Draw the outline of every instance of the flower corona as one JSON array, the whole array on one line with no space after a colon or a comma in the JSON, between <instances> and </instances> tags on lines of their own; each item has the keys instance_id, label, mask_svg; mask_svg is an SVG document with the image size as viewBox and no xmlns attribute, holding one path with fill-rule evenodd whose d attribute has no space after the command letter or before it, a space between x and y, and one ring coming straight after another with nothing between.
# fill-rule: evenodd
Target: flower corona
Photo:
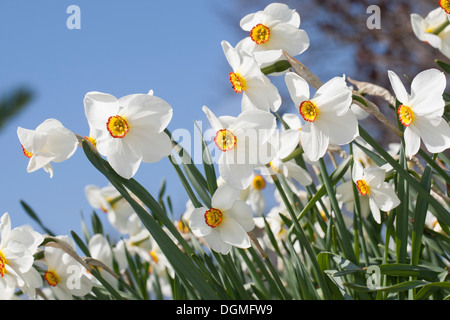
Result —
<instances>
[{"instance_id":1,"label":"flower corona","mask_svg":"<svg viewBox=\"0 0 450 320\"><path fill-rule=\"evenodd\" d=\"M125 118L122 117L118 115L114 116L109 117L106 125L108 131L113 138L123 138L127 134L129 130L129 126Z\"/></svg>"},{"instance_id":2,"label":"flower corona","mask_svg":"<svg viewBox=\"0 0 450 320\"><path fill-rule=\"evenodd\" d=\"M221 224L223 219L223 214L221 210L215 208L211 208L205 212L205 220L206 224L212 228L215 228Z\"/></svg>"},{"instance_id":3,"label":"flower corona","mask_svg":"<svg viewBox=\"0 0 450 320\"><path fill-rule=\"evenodd\" d=\"M262 24L256 24L258 25L254 26L250 32L250 37L253 41L259 45L267 42L270 38L270 29L266 26Z\"/></svg>"}]
</instances>

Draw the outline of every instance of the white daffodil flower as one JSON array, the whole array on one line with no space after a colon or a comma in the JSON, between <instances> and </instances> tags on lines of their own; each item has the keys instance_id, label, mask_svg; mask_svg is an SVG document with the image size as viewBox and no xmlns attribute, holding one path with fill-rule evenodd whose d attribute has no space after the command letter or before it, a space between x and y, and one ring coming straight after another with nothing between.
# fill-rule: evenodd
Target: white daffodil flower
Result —
<instances>
[{"instance_id":1,"label":"white daffodil flower","mask_svg":"<svg viewBox=\"0 0 450 320\"><path fill-rule=\"evenodd\" d=\"M95 234L90 238L88 243L88 247L91 257L101 262L111 270L113 270L113 251L111 245L103 234ZM115 277L108 271L103 268L98 268L101 275L105 280L115 288L118 288L119 283L116 277ZM88 276L93 283L100 284L100 283L93 275L89 273Z\"/></svg>"},{"instance_id":2,"label":"white daffodil flower","mask_svg":"<svg viewBox=\"0 0 450 320\"><path fill-rule=\"evenodd\" d=\"M129 179L134 176L142 162L150 163L157 162L171 153L172 148L171 139L164 131L172 117L172 108L168 103L157 97L147 94L132 94L119 99L109 94L97 92L88 92L84 99L85 112L90 128L90 132L96 132L97 138L94 142L99 153L106 157L112 168L123 178Z\"/></svg>"},{"instance_id":3,"label":"white daffodil flower","mask_svg":"<svg viewBox=\"0 0 450 320\"><path fill-rule=\"evenodd\" d=\"M229 184L236 188L245 189L251 184L254 169L259 166L264 165L270 162L274 155L274 150L270 143L270 139L276 129L276 119L271 113L259 110L248 110L243 112L237 117L225 116L217 117L205 105L203 109L214 131L216 132L214 140L216 146L220 152L220 156L218 160L218 165L220 176Z\"/></svg>"},{"instance_id":4,"label":"white daffodil flower","mask_svg":"<svg viewBox=\"0 0 450 320\"><path fill-rule=\"evenodd\" d=\"M41 234L32 230L29 226L18 227L11 229L11 221L8 213L4 213L0 220L0 291L8 291L13 290L18 287L30 298L35 298L36 294L35 290L42 285L42 279L40 275L33 265L34 261L33 255L37 252L37 249L42 242L44 238Z\"/></svg>"},{"instance_id":5,"label":"white daffodil flower","mask_svg":"<svg viewBox=\"0 0 450 320\"><path fill-rule=\"evenodd\" d=\"M27 170L30 173L42 168L43 169L50 174L51 179L53 176L53 169L51 162L59 163L66 160L74 154L78 145L78 139L71 131L66 128L56 119L47 119L38 126L35 130L25 129L21 127L18 127L17 134L23 150L24 155L29 159Z\"/></svg>"},{"instance_id":6,"label":"white daffodil flower","mask_svg":"<svg viewBox=\"0 0 450 320\"><path fill-rule=\"evenodd\" d=\"M94 185L87 185L85 188L85 194L88 201L91 206L96 209L99 209L106 213L108 220L116 230L123 234L134 234L141 230L142 224L139 218L130 204L117 190L114 186L110 185L100 188ZM138 198L131 194L136 201L141 202Z\"/></svg>"},{"instance_id":7,"label":"white daffodil flower","mask_svg":"<svg viewBox=\"0 0 450 320\"><path fill-rule=\"evenodd\" d=\"M355 139L359 134L357 117L349 110L352 99L352 93L345 83L345 77L336 77L330 80L319 88L312 98L310 98L309 84L302 78L293 72L288 72L285 77L285 81L289 91L291 98L305 122L302 128L300 136L301 143L306 155L310 161L318 161L325 153L330 143L341 145L347 144Z\"/></svg>"},{"instance_id":8,"label":"white daffodil flower","mask_svg":"<svg viewBox=\"0 0 450 320\"><path fill-rule=\"evenodd\" d=\"M213 195L211 202L211 208L201 207L194 210L190 216L189 225L194 235L198 237L203 237L207 242L212 250L224 254L228 254L232 246L240 248L249 248L251 245L250 237L247 233L253 230L255 225L251 208L243 201L238 199L241 191L226 184L219 187Z\"/></svg>"},{"instance_id":9,"label":"white daffodil flower","mask_svg":"<svg viewBox=\"0 0 450 320\"><path fill-rule=\"evenodd\" d=\"M240 22L240 27L245 31L250 32L249 36L240 41L236 47L238 47L253 54L258 62L262 66L272 64L280 59L284 59L283 50L292 57L300 54L307 50L310 44L309 38L306 32L300 28L300 15L294 10L289 8L286 4L278 3L271 3L264 10L249 14L242 18Z\"/></svg>"},{"instance_id":10,"label":"white daffodil flower","mask_svg":"<svg viewBox=\"0 0 450 320\"><path fill-rule=\"evenodd\" d=\"M450 58L450 27L447 14L441 7L438 7L429 12L425 18L413 12L410 17L412 29L416 37L420 40L439 50L441 53Z\"/></svg>"},{"instance_id":11,"label":"white daffodil flower","mask_svg":"<svg viewBox=\"0 0 450 320\"><path fill-rule=\"evenodd\" d=\"M256 109L260 109L266 111L277 111L281 104L281 98L276 86L272 84L268 77L262 73L261 69L252 55L244 51L238 50L234 48L226 41L222 41L222 45L225 56L232 70L229 74L229 79L233 88L236 93L242 93L241 111Z\"/></svg>"},{"instance_id":12,"label":"white daffodil flower","mask_svg":"<svg viewBox=\"0 0 450 320\"><path fill-rule=\"evenodd\" d=\"M369 204L370 210L376 222L381 224L381 219L380 210L386 212L390 211L399 205L400 201L395 192L394 187L385 182L385 170L377 167L373 167L363 168L359 162L355 162L353 167L352 178L360 194L369 198Z\"/></svg>"},{"instance_id":13,"label":"white daffodil flower","mask_svg":"<svg viewBox=\"0 0 450 320\"><path fill-rule=\"evenodd\" d=\"M288 179L292 179L304 186L308 186L312 183L312 179L309 173L294 161L296 160L282 161L292 153L299 144L301 131L297 129L287 129L280 132L276 131L272 138L272 144L276 150L274 158L269 163L271 170L266 167L259 168L263 176L268 177L267 181L272 182L270 177L271 173L280 174Z\"/></svg>"},{"instance_id":14,"label":"white daffodil flower","mask_svg":"<svg viewBox=\"0 0 450 320\"><path fill-rule=\"evenodd\" d=\"M91 291L93 284L86 274L86 269L77 261L62 249L55 247L46 246L44 252L44 262L47 267L47 270L44 274L44 279L57 299L62 300L72 300L74 296L83 297ZM74 250L76 250L75 244L73 242L68 236L58 236L57 238L65 242Z\"/></svg>"},{"instance_id":15,"label":"white daffodil flower","mask_svg":"<svg viewBox=\"0 0 450 320\"><path fill-rule=\"evenodd\" d=\"M405 127L404 133L405 147L405 154L410 158L416 154L420 148L421 139L428 151L434 153L440 153L450 147L450 127L443 117L445 102L443 98L443 94L446 87L446 79L444 73L436 69L429 69L419 73L412 81L411 86L411 94L408 94L403 84L397 74L392 71L388 70L389 79L397 99L401 104L398 109L398 116L400 121Z\"/></svg>"}]
</instances>

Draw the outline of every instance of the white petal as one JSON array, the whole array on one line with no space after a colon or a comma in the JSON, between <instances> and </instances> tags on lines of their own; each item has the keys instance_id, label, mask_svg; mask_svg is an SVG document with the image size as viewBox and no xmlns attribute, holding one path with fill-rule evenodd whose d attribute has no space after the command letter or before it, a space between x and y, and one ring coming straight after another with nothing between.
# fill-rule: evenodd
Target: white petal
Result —
<instances>
[{"instance_id":1,"label":"white petal","mask_svg":"<svg viewBox=\"0 0 450 320\"><path fill-rule=\"evenodd\" d=\"M288 170L288 172L287 177L295 180L304 186L308 186L312 183L312 179L309 173L304 169L298 165L293 161L289 161L285 163L284 164Z\"/></svg>"},{"instance_id":2,"label":"white petal","mask_svg":"<svg viewBox=\"0 0 450 320\"><path fill-rule=\"evenodd\" d=\"M409 95L400 79L396 73L390 70L388 70L388 76L393 90L396 97L398 101L403 104L407 104L409 101Z\"/></svg>"},{"instance_id":3,"label":"white petal","mask_svg":"<svg viewBox=\"0 0 450 320\"><path fill-rule=\"evenodd\" d=\"M226 211L226 217L230 216L241 225L243 229L247 232L249 232L253 230L255 226L252 210L251 209L244 201L240 200L236 200L233 204L233 205L230 209Z\"/></svg>"},{"instance_id":4,"label":"white petal","mask_svg":"<svg viewBox=\"0 0 450 320\"><path fill-rule=\"evenodd\" d=\"M349 109L351 104L352 98L352 93L348 86L346 85L344 77L335 77L324 84L318 89L314 96L312 100L318 107L320 113L331 113L338 116L344 115Z\"/></svg>"},{"instance_id":5,"label":"white petal","mask_svg":"<svg viewBox=\"0 0 450 320\"><path fill-rule=\"evenodd\" d=\"M303 101L309 100L310 95L309 86L307 82L301 77L295 73L291 72L287 72L285 76L285 82L292 100L297 109Z\"/></svg>"},{"instance_id":6,"label":"white petal","mask_svg":"<svg viewBox=\"0 0 450 320\"><path fill-rule=\"evenodd\" d=\"M147 131L158 133L163 131L169 123L172 117L172 107L165 101L157 97L146 94L134 94L119 99L118 103L121 105L125 103L123 114L125 115L127 120L132 128L136 126L145 127Z\"/></svg>"},{"instance_id":7,"label":"white petal","mask_svg":"<svg viewBox=\"0 0 450 320\"><path fill-rule=\"evenodd\" d=\"M242 248L247 248L251 246L250 238L247 233L237 221L231 217L226 217L222 222L218 228L219 229L220 237L223 241L237 247Z\"/></svg>"},{"instance_id":8,"label":"white petal","mask_svg":"<svg viewBox=\"0 0 450 320\"><path fill-rule=\"evenodd\" d=\"M225 255L228 254L231 248L231 245L227 243L222 240L218 231L214 229L212 233L211 231L211 234L204 236L204 237L211 249L215 251Z\"/></svg>"},{"instance_id":9,"label":"white petal","mask_svg":"<svg viewBox=\"0 0 450 320\"><path fill-rule=\"evenodd\" d=\"M426 118L421 118L420 121L415 121L414 126L420 132L420 136L424 144L429 152L434 153L439 153L444 151L450 147L450 126L443 118L439 118L440 120L438 125L434 125Z\"/></svg>"},{"instance_id":10,"label":"white petal","mask_svg":"<svg viewBox=\"0 0 450 320\"><path fill-rule=\"evenodd\" d=\"M226 210L232 207L234 203L238 198L241 191L240 189L235 188L228 184L223 184L222 186L218 187L218 188L215 192L212 197L211 202L212 207L218 209L222 210Z\"/></svg>"},{"instance_id":11,"label":"white petal","mask_svg":"<svg viewBox=\"0 0 450 320\"><path fill-rule=\"evenodd\" d=\"M310 161L316 161L323 157L326 152L329 144L329 138L328 133L321 130L322 128L319 129L318 126L313 123L307 123L303 128L301 132L301 143L306 155Z\"/></svg>"},{"instance_id":12,"label":"white petal","mask_svg":"<svg viewBox=\"0 0 450 320\"><path fill-rule=\"evenodd\" d=\"M416 154L419 151L420 147L420 138L419 131L412 125L411 125L404 130L405 152L406 156L410 158Z\"/></svg>"},{"instance_id":13,"label":"white petal","mask_svg":"<svg viewBox=\"0 0 450 320\"><path fill-rule=\"evenodd\" d=\"M139 150L142 155L142 161L148 163L152 163L160 161L162 158L166 157L171 153L172 149L172 142L168 135L164 132L158 133L146 132L141 129L133 128L135 129L127 134L127 142L132 144Z\"/></svg>"},{"instance_id":14,"label":"white petal","mask_svg":"<svg viewBox=\"0 0 450 320\"><path fill-rule=\"evenodd\" d=\"M228 128L228 126L218 118L215 115L208 107L204 106L203 107L202 109L211 125L214 130L217 131L219 130Z\"/></svg>"},{"instance_id":15,"label":"white petal","mask_svg":"<svg viewBox=\"0 0 450 320\"><path fill-rule=\"evenodd\" d=\"M387 212L393 209L399 205L400 201L395 192L394 188L390 186L386 183L382 183L384 184L378 188L371 188L370 193L371 198L374 200L378 208L383 211Z\"/></svg>"},{"instance_id":16,"label":"white petal","mask_svg":"<svg viewBox=\"0 0 450 320\"><path fill-rule=\"evenodd\" d=\"M121 139L116 139L112 138L105 143L98 141L97 146L98 151L105 155L109 163L114 170L121 176L126 179L129 179L133 177L137 171L140 165L142 159L142 155L138 153L132 146Z\"/></svg>"},{"instance_id":17,"label":"white petal","mask_svg":"<svg viewBox=\"0 0 450 320\"><path fill-rule=\"evenodd\" d=\"M300 141L300 131L295 129L289 129L282 132L280 134L279 149L278 154L279 159L283 159L290 155L299 145Z\"/></svg>"},{"instance_id":18,"label":"white petal","mask_svg":"<svg viewBox=\"0 0 450 320\"><path fill-rule=\"evenodd\" d=\"M240 68L241 62L241 58L237 50L230 45L230 43L224 40L221 43L224 54L229 64L234 72L235 72Z\"/></svg>"},{"instance_id":19,"label":"white petal","mask_svg":"<svg viewBox=\"0 0 450 320\"><path fill-rule=\"evenodd\" d=\"M299 117L298 114L288 113L284 113L286 114L283 114L282 118L287 125L288 125L290 129L293 129L298 130L302 128L302 125Z\"/></svg>"},{"instance_id":20,"label":"white petal","mask_svg":"<svg viewBox=\"0 0 450 320\"><path fill-rule=\"evenodd\" d=\"M212 228L206 224L205 219L205 214L208 209L209 208L203 207L199 208L197 208L193 210L189 219L189 226L194 234L199 237L205 236L211 233L212 232Z\"/></svg>"},{"instance_id":21,"label":"white petal","mask_svg":"<svg viewBox=\"0 0 450 320\"><path fill-rule=\"evenodd\" d=\"M384 169L383 169L376 167L367 167L369 168L365 168L364 172L366 183L371 187L379 188L384 182L386 174Z\"/></svg>"},{"instance_id":22,"label":"white petal","mask_svg":"<svg viewBox=\"0 0 450 320\"><path fill-rule=\"evenodd\" d=\"M355 183L359 180L362 180L364 175L364 169L361 163L359 162L354 162L353 166L352 175L352 179Z\"/></svg>"},{"instance_id":23,"label":"white petal","mask_svg":"<svg viewBox=\"0 0 450 320\"><path fill-rule=\"evenodd\" d=\"M109 116L113 114L117 114L119 107L117 103L117 98L109 94L98 92L88 92L85 96L84 100L85 114L88 121L90 127L101 130L105 130L105 127Z\"/></svg>"},{"instance_id":24,"label":"white petal","mask_svg":"<svg viewBox=\"0 0 450 320\"><path fill-rule=\"evenodd\" d=\"M251 184L252 180L253 171L254 165L248 164L238 163L237 159L234 159L233 155L237 153L231 153L228 151L224 154L223 154L219 160L219 164L218 164L220 176L229 184L233 187L239 189L245 189Z\"/></svg>"},{"instance_id":25,"label":"white petal","mask_svg":"<svg viewBox=\"0 0 450 320\"><path fill-rule=\"evenodd\" d=\"M294 10L289 8L286 4L280 3L272 3L265 7L263 11L264 14L269 16L273 20L291 24L297 28L300 26L300 17L298 13Z\"/></svg>"},{"instance_id":26,"label":"white petal","mask_svg":"<svg viewBox=\"0 0 450 320\"><path fill-rule=\"evenodd\" d=\"M280 23L270 29L270 33L271 32L269 41L267 42L267 46L269 50L276 49L282 49L288 54L292 56L296 56L302 53L307 50L310 44L310 40L307 33L303 30L289 24L284 23Z\"/></svg>"},{"instance_id":27,"label":"white petal","mask_svg":"<svg viewBox=\"0 0 450 320\"><path fill-rule=\"evenodd\" d=\"M441 117L444 110L445 102L442 96L446 87L446 79L444 73L436 69L429 69L419 73L413 80L411 84L411 98L409 103L413 108L414 113L425 115L441 108Z\"/></svg>"},{"instance_id":28,"label":"white petal","mask_svg":"<svg viewBox=\"0 0 450 320\"><path fill-rule=\"evenodd\" d=\"M380 210L377 205L373 199L374 198L369 198L369 204L370 210L375 221L379 224L381 223L381 215Z\"/></svg>"},{"instance_id":29,"label":"white petal","mask_svg":"<svg viewBox=\"0 0 450 320\"><path fill-rule=\"evenodd\" d=\"M355 139L359 134L358 121L354 113L349 110L344 115L338 116L328 113L318 114L317 122L321 129L325 126L328 128L328 134L332 143L339 145L344 145L349 143Z\"/></svg>"}]
</instances>

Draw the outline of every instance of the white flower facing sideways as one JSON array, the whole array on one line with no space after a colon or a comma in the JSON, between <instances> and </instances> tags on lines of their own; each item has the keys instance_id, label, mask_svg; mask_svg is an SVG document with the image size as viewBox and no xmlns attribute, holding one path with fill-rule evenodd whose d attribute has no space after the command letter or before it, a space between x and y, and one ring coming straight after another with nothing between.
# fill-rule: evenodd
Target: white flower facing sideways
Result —
<instances>
[{"instance_id":1,"label":"white flower facing sideways","mask_svg":"<svg viewBox=\"0 0 450 320\"><path fill-rule=\"evenodd\" d=\"M11 229L11 221L8 213L4 213L0 220L0 292L14 290L18 287L31 298L35 298L36 293L35 289L42 286L42 279L40 275L33 265L34 261L34 255L37 251L37 249L44 239L44 237L27 226L18 227Z\"/></svg>"},{"instance_id":2,"label":"white flower facing sideways","mask_svg":"<svg viewBox=\"0 0 450 320\"><path fill-rule=\"evenodd\" d=\"M249 32L249 36L240 41L238 45L236 46L253 54L261 66L271 64L280 59L285 59L282 50L291 56L295 56L304 52L310 46L310 41L306 32L300 28L300 15L294 10L289 8L286 4L278 3L271 3L264 10L249 14L241 19L240 25L243 30Z\"/></svg>"},{"instance_id":3,"label":"white flower facing sideways","mask_svg":"<svg viewBox=\"0 0 450 320\"><path fill-rule=\"evenodd\" d=\"M306 155L310 161L316 161L324 156L330 143L341 145L347 144L354 140L359 134L358 123L357 118L350 109L352 98L352 91L346 86L345 77L336 77L323 84L310 99L309 85L303 78L292 72L288 72L285 77L285 81L292 99L300 114L305 122L302 128L300 136L301 143Z\"/></svg>"},{"instance_id":4,"label":"white flower facing sideways","mask_svg":"<svg viewBox=\"0 0 450 320\"><path fill-rule=\"evenodd\" d=\"M281 98L275 85L273 85L267 76L263 74L257 62L251 54L234 48L226 41L222 41L222 47L226 58L232 70L229 74L229 79L233 88L236 93L242 94L241 109L243 111L253 109L260 109L266 111L277 111L281 104Z\"/></svg>"},{"instance_id":5,"label":"white flower facing sideways","mask_svg":"<svg viewBox=\"0 0 450 320\"><path fill-rule=\"evenodd\" d=\"M352 178L361 196L368 197L370 210L376 222L381 224L381 219L380 210L386 212L390 211L399 205L400 201L395 192L394 187L385 182L385 170L377 167L373 167L363 168L359 162L354 162L352 174Z\"/></svg>"},{"instance_id":6,"label":"white flower facing sideways","mask_svg":"<svg viewBox=\"0 0 450 320\"><path fill-rule=\"evenodd\" d=\"M172 117L172 108L168 103L157 97L147 94L134 94L125 96L119 99L109 94L98 92L88 92L84 99L85 112L90 128L90 132L95 132L98 136L95 140L96 148L101 155L105 156L113 169L124 178L129 179L133 177L139 168L141 162L151 163L159 161L170 154L172 149L171 139L164 131Z\"/></svg>"},{"instance_id":7,"label":"white flower facing sideways","mask_svg":"<svg viewBox=\"0 0 450 320\"><path fill-rule=\"evenodd\" d=\"M218 161L218 166L220 175L227 183L236 188L241 189L245 189L251 184L253 175L254 168L269 163L274 155L274 150L270 143L270 139L276 129L276 119L271 113L259 110L248 110L243 112L237 117L226 116L216 117L208 107L204 106L203 109L215 133L214 142L220 153Z\"/></svg>"},{"instance_id":8,"label":"white flower facing sideways","mask_svg":"<svg viewBox=\"0 0 450 320\"><path fill-rule=\"evenodd\" d=\"M56 119L48 119L43 122L34 130L18 127L17 134L23 150L24 155L29 159L27 170L30 173L42 168L43 169L50 174L51 179L53 176L53 168L51 162L59 163L66 160L74 154L78 145L78 139L71 131L66 128Z\"/></svg>"},{"instance_id":9,"label":"white flower facing sideways","mask_svg":"<svg viewBox=\"0 0 450 320\"><path fill-rule=\"evenodd\" d=\"M401 103L398 109L398 118L405 128L404 132L405 150L406 156L411 158L420 150L421 139L428 151L432 153L440 153L450 147L450 127L443 117L445 102L443 98L443 94L446 87L446 79L444 73L436 69L429 69L419 73L411 82L411 93L409 95L397 74L389 70L388 74L390 82L397 99Z\"/></svg>"},{"instance_id":10,"label":"white flower facing sideways","mask_svg":"<svg viewBox=\"0 0 450 320\"><path fill-rule=\"evenodd\" d=\"M410 17L412 29L416 37L420 40L439 50L441 53L450 58L450 27L447 14L441 7L438 7L429 12L425 18L413 12Z\"/></svg>"},{"instance_id":11,"label":"white flower facing sideways","mask_svg":"<svg viewBox=\"0 0 450 320\"><path fill-rule=\"evenodd\" d=\"M108 220L116 230L123 234L134 234L140 231L142 224L139 218L127 200L119 193L115 187L111 185L101 188L94 185L86 185L85 190L86 198L91 206L96 209L99 209L107 214ZM140 200L131 193L130 194L136 201L140 202Z\"/></svg>"},{"instance_id":12,"label":"white flower facing sideways","mask_svg":"<svg viewBox=\"0 0 450 320\"><path fill-rule=\"evenodd\" d=\"M72 300L72 295L83 297L91 291L93 284L87 276L85 267L83 266L62 249L55 247L46 246L44 250L44 262L47 267L47 269L44 274L44 279L50 288L53 294L60 300ZM59 241L63 241L74 250L76 250L75 245L69 237L65 236L58 236Z\"/></svg>"},{"instance_id":13,"label":"white flower facing sideways","mask_svg":"<svg viewBox=\"0 0 450 320\"><path fill-rule=\"evenodd\" d=\"M228 254L232 246L240 248L248 248L252 245L248 233L254 229L255 225L252 212L249 206L243 201L238 199L241 190L231 187L227 183L217 188L212 197L211 208L204 207L196 208L192 213L189 220L189 225L193 233L198 237L203 237L207 242L211 249L222 254Z\"/></svg>"}]
</instances>

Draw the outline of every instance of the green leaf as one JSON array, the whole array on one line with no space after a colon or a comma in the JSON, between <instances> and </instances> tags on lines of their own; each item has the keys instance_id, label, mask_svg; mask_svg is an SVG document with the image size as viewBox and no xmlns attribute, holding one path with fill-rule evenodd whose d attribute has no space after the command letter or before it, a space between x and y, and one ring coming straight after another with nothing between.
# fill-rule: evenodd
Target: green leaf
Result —
<instances>
[{"instance_id":1,"label":"green leaf","mask_svg":"<svg viewBox=\"0 0 450 320\"><path fill-rule=\"evenodd\" d=\"M38 216L35 212L27 203L22 200L20 200L20 203L25 211L44 231L45 232L49 235L51 236L55 236L55 234L49 229L44 225Z\"/></svg>"},{"instance_id":2,"label":"green leaf","mask_svg":"<svg viewBox=\"0 0 450 320\"><path fill-rule=\"evenodd\" d=\"M424 229L428 206L428 203L424 197L421 193L419 193L417 199L414 216L414 217L411 246L411 265L417 265L419 261L421 249L422 237ZM422 179L420 183L423 188L429 192L431 185L431 166L427 165L423 174Z\"/></svg>"},{"instance_id":3,"label":"green leaf","mask_svg":"<svg viewBox=\"0 0 450 320\"><path fill-rule=\"evenodd\" d=\"M438 66L442 68L444 72L447 72L445 73L450 74L450 64L447 63L441 60L437 59L435 61L438 65Z\"/></svg>"}]
</instances>

